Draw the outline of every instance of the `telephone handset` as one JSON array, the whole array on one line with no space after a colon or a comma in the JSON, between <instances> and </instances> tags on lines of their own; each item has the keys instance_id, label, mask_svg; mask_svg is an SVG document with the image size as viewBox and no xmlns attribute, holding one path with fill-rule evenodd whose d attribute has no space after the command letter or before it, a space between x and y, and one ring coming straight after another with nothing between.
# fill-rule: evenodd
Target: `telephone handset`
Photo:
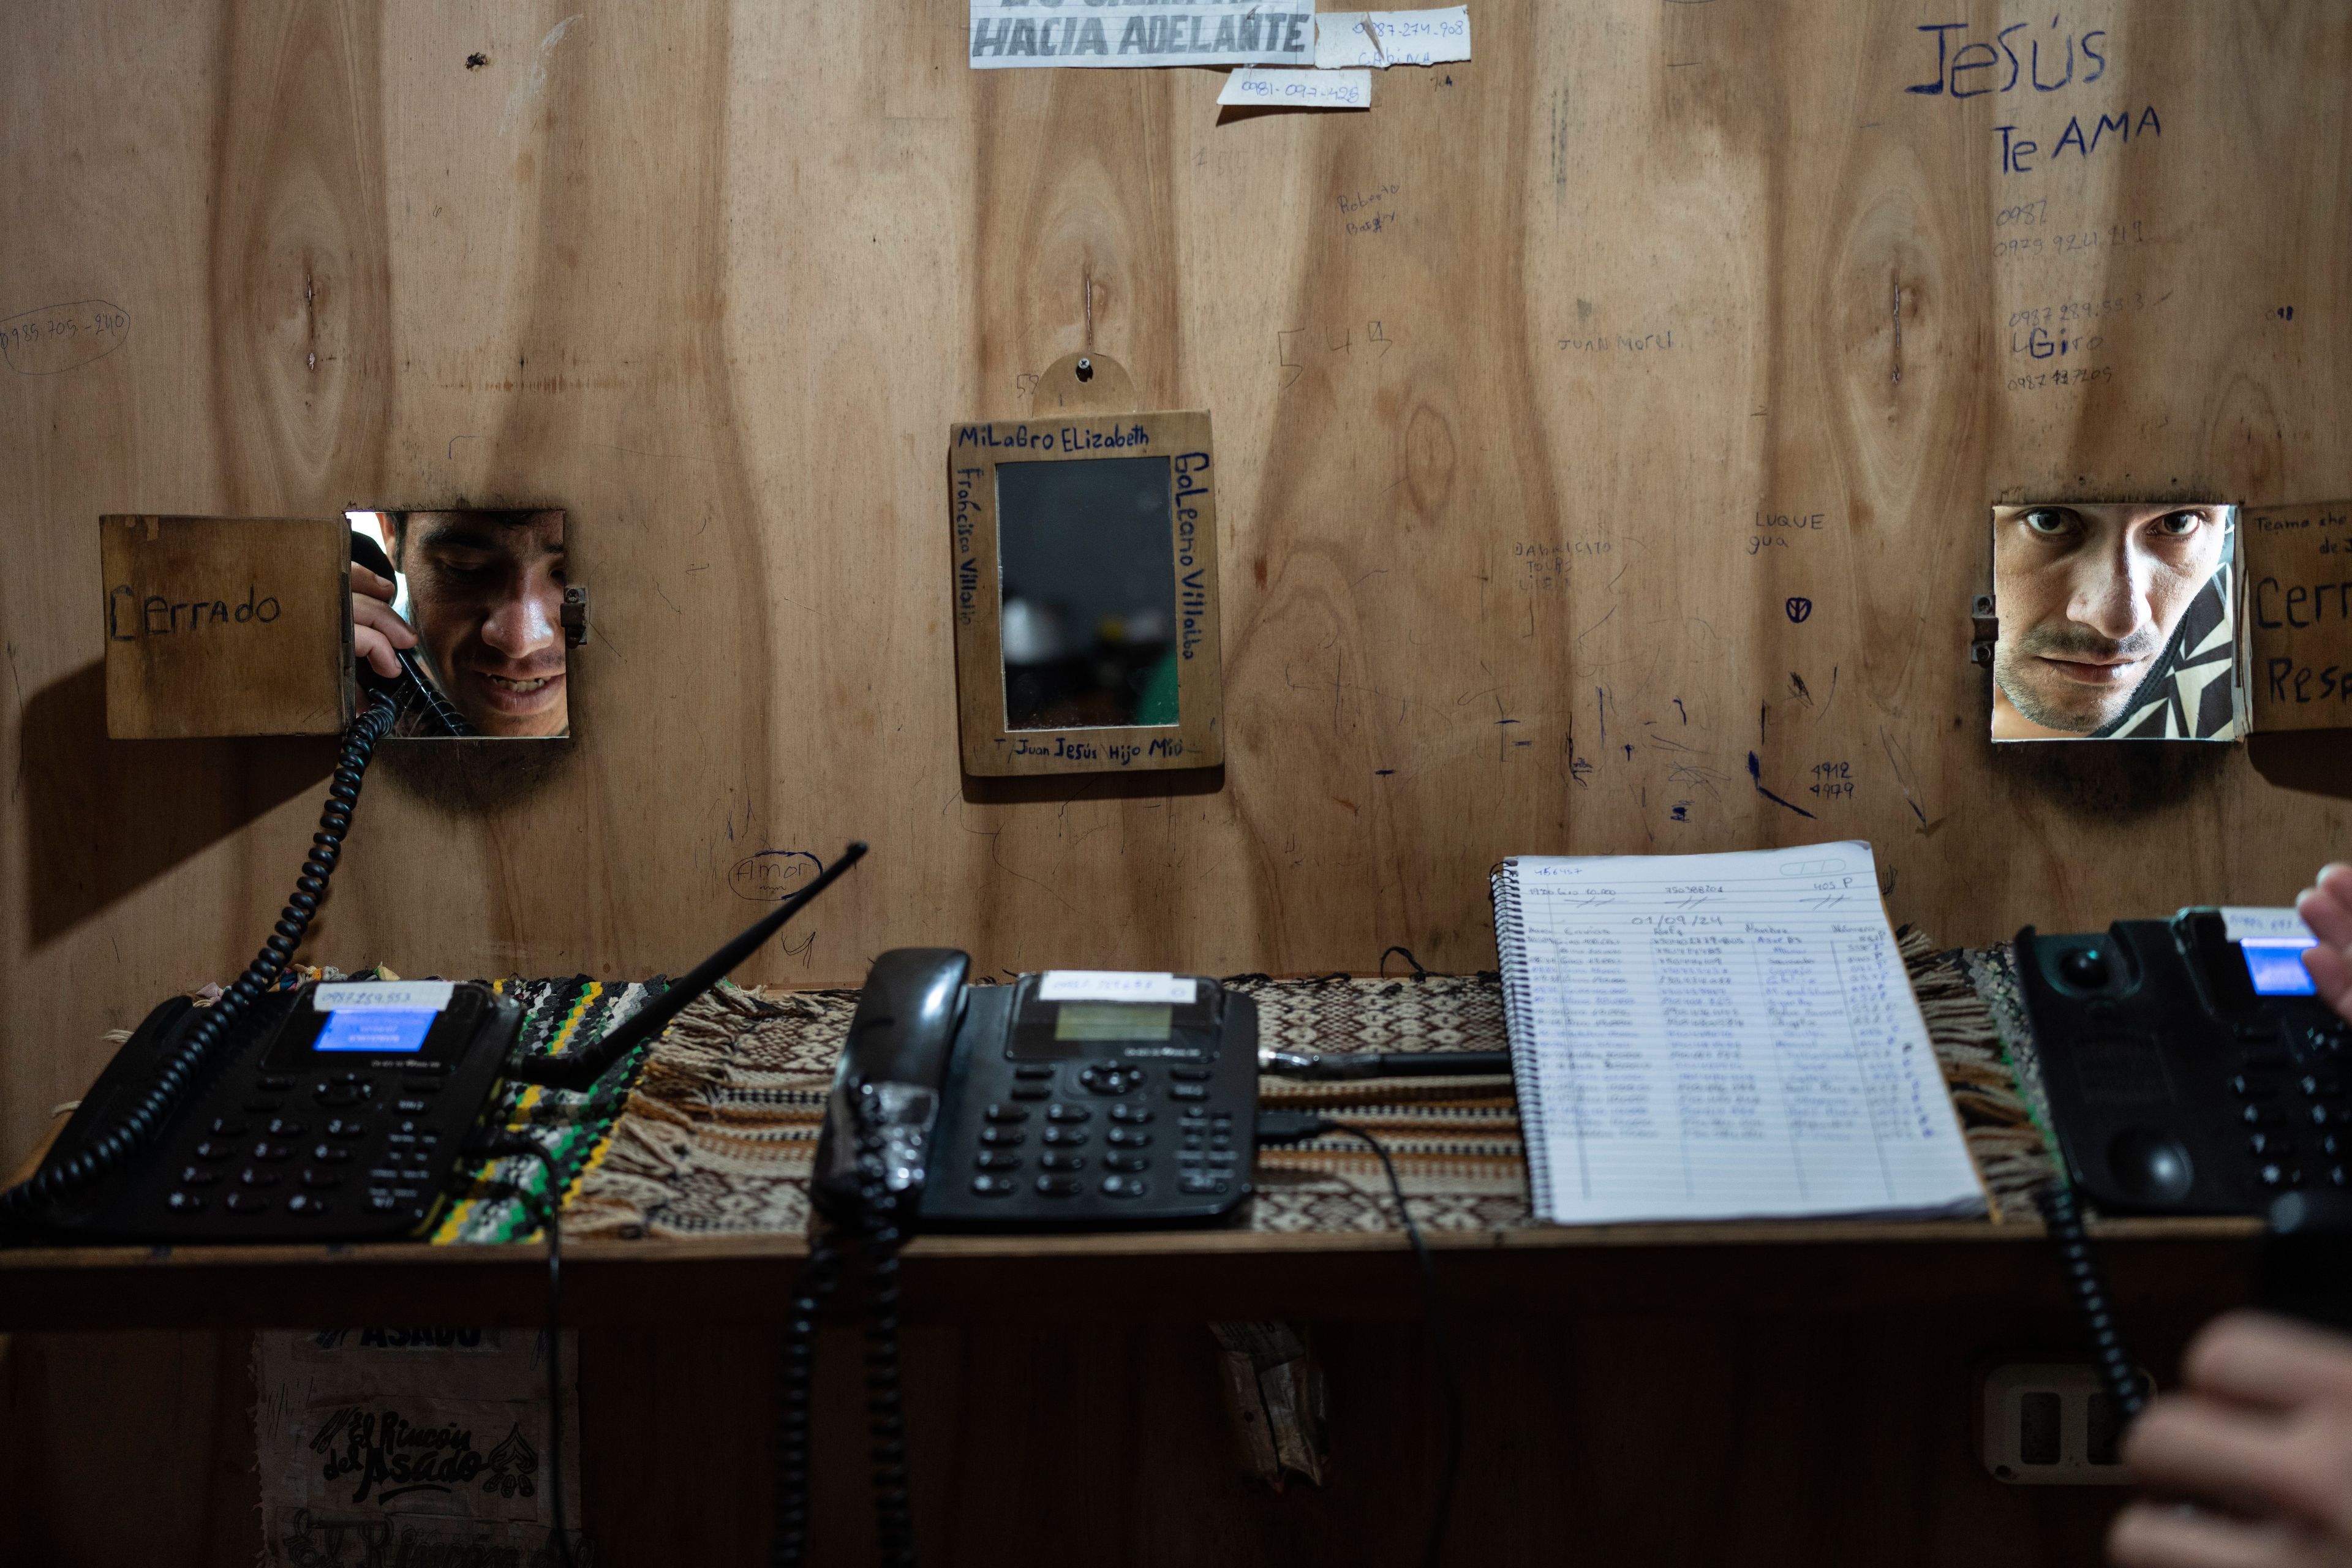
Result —
<instances>
[{"instance_id":1,"label":"telephone handset","mask_svg":"<svg viewBox=\"0 0 2352 1568\"><path fill-rule=\"evenodd\" d=\"M108 1242L388 1240L422 1232L437 1218L461 1154L520 1026L520 1006L478 983L333 981L268 994L232 1024L221 1055L157 1131L151 1153L58 1200L43 1218L42 1228L63 1238ZM44 1165L68 1163L148 1089L205 1010L177 996L153 1009L105 1070L64 1130Z\"/></svg>"},{"instance_id":2,"label":"telephone handset","mask_svg":"<svg viewBox=\"0 0 2352 1568\"><path fill-rule=\"evenodd\" d=\"M2036 1043L2054 1131L2074 1186L2107 1212L2260 1215L2291 1191L2352 1189L2352 1027L2316 997L2298 954L2312 941L2288 911L2231 911L2192 907L2166 921L2116 921L2105 933L2041 935L2027 926L2015 941L2016 971ZM2283 934L2231 931L2231 916L2251 922L2271 915Z\"/></svg>"},{"instance_id":3,"label":"telephone handset","mask_svg":"<svg viewBox=\"0 0 2352 1568\"><path fill-rule=\"evenodd\" d=\"M818 1152L812 1196L822 1213L839 1222L878 1207L908 1228L1099 1229L1223 1219L1251 1194L1257 1084L1255 1004L1202 976L1024 975L1005 985L969 985L967 954L950 949L898 949L875 962L840 1058Z\"/></svg>"}]
</instances>

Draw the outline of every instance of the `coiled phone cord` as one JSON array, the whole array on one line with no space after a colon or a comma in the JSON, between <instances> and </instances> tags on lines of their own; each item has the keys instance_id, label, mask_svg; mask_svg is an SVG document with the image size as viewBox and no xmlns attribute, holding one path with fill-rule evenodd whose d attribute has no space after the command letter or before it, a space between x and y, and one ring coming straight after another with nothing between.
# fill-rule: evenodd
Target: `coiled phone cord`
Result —
<instances>
[{"instance_id":1,"label":"coiled phone cord","mask_svg":"<svg viewBox=\"0 0 2352 1568\"><path fill-rule=\"evenodd\" d=\"M881 1141L870 1132L863 1135L858 1225L867 1281L866 1371L877 1531L884 1568L916 1568L901 1382L899 1250L905 1239L879 1176ZM817 1231L793 1300L781 1361L775 1531L771 1555L772 1568L803 1568L809 1542L809 1444L818 1321L837 1283L842 1261L837 1231L827 1224Z\"/></svg>"},{"instance_id":2,"label":"coiled phone cord","mask_svg":"<svg viewBox=\"0 0 2352 1568\"><path fill-rule=\"evenodd\" d=\"M2043 1216L2047 1231L2059 1249L2067 1285L2092 1351L2095 1367L2105 1390L2127 1423L2139 1415L2147 1404L2146 1389L2124 1342L2074 1193L2061 1175L2044 1184L2035 1194L2035 1201Z\"/></svg>"},{"instance_id":3,"label":"coiled phone cord","mask_svg":"<svg viewBox=\"0 0 2352 1568\"><path fill-rule=\"evenodd\" d=\"M346 733L312 845L282 914L247 970L188 1026L163 1068L120 1122L67 1158L46 1163L35 1176L0 1194L0 1220L19 1224L36 1219L58 1200L100 1178L153 1138L205 1070L235 1022L274 985L298 949L329 887L374 747L399 716L399 707L387 693L377 691Z\"/></svg>"},{"instance_id":4,"label":"coiled phone cord","mask_svg":"<svg viewBox=\"0 0 2352 1568\"><path fill-rule=\"evenodd\" d=\"M779 1364L778 1476L774 1504L775 1526L771 1552L772 1568L801 1568L806 1560L809 1517L809 1441L816 1336L820 1318L838 1281L843 1260L833 1227L824 1225L814 1237L809 1256L796 1281Z\"/></svg>"},{"instance_id":5,"label":"coiled phone cord","mask_svg":"<svg viewBox=\"0 0 2352 1568\"><path fill-rule=\"evenodd\" d=\"M903 1234L884 1210L870 1209L864 1222L868 1289L866 1365L876 1520L882 1563L888 1568L916 1568L900 1374L899 1258Z\"/></svg>"}]
</instances>

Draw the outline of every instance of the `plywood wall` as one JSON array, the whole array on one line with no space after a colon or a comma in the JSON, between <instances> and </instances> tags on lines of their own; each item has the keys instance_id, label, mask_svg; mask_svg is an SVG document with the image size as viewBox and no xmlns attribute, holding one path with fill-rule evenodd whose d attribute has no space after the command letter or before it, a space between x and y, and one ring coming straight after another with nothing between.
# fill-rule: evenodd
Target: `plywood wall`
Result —
<instances>
[{"instance_id":1,"label":"plywood wall","mask_svg":"<svg viewBox=\"0 0 2352 1568\"><path fill-rule=\"evenodd\" d=\"M1220 113L1215 72L969 72L957 0L737 5L238 3L29 7L12 20L0 258L0 428L7 818L0 880L0 1153L13 1158L161 992L227 973L255 947L299 859L328 755L307 742L110 743L103 738L96 518L104 511L327 514L352 505L537 501L568 508L597 633L576 664L573 753L550 766L393 763L373 777L313 957L441 973L677 971L755 913L781 856L867 837L877 851L751 977L848 983L887 945L955 942L990 968L1085 963L1297 971L1370 967L1391 942L1444 969L1493 963L1484 872L1506 853L1723 848L1859 835L1877 845L1892 912L1952 942L2294 891L2342 837L2343 807L2266 784L2235 750L2110 763L1990 752L1984 678L1964 663L1967 597L1986 583L1985 503L1996 497L2157 491L2267 502L2352 495L2352 186L2344 94L2352 19L2333 4L2014 5L1474 1L1475 62L1383 76L1369 114ZM1222 464L1229 765L1206 793L1087 779L1045 798L970 788L956 767L943 437L951 419L1026 413L1028 378L1088 343L1129 365L1148 405L1210 408Z\"/></svg>"}]
</instances>

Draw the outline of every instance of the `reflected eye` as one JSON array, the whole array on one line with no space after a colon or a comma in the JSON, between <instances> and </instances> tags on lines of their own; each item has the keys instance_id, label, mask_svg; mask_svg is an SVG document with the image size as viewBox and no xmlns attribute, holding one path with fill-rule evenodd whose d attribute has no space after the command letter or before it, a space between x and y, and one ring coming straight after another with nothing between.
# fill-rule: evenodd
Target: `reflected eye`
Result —
<instances>
[{"instance_id":1,"label":"reflected eye","mask_svg":"<svg viewBox=\"0 0 2352 1568\"><path fill-rule=\"evenodd\" d=\"M2040 536L2053 538L2064 537L2079 531L2079 519L2070 509L2043 507L2032 509L2025 512L2020 520L2027 531Z\"/></svg>"},{"instance_id":2,"label":"reflected eye","mask_svg":"<svg viewBox=\"0 0 2352 1568\"><path fill-rule=\"evenodd\" d=\"M2193 510L2181 510L2167 514L2156 520L2152 526L2152 531L2162 536L2177 538L2189 535L2196 531L2206 521L2202 513Z\"/></svg>"}]
</instances>

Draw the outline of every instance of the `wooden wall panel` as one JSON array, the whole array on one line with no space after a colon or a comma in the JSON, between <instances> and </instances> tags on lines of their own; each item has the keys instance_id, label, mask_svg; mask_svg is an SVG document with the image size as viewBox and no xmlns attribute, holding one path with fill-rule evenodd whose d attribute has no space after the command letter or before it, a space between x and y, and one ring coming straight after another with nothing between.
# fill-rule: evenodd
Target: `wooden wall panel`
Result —
<instances>
[{"instance_id":1,"label":"wooden wall panel","mask_svg":"<svg viewBox=\"0 0 2352 1568\"><path fill-rule=\"evenodd\" d=\"M34 10L11 35L32 71L5 97L0 319L104 300L131 323L111 353L0 374L7 850L0 858L0 1158L13 1158L157 994L232 972L257 944L299 861L329 752L294 742L107 743L93 699L100 632L91 520L105 511L331 513L345 505L539 501L568 508L597 631L574 662L579 743L553 763L389 757L372 781L313 957L422 973L675 971L759 911L756 855L871 838L877 853L746 977L849 983L888 944L961 942L985 968L1073 963L1303 971L1369 966L1393 942L1444 969L1492 963L1484 870L1507 852L1739 847L1853 834L1877 844L1893 913L1953 942L2293 892L2342 836L2342 806L2266 784L2241 752L1990 752L1984 677L1964 664L1966 598L1988 578L1984 508L1993 497L2155 489L2271 502L2352 495L2345 15L2319 0L2251 7L1785 6L1478 2L1475 62L1383 76L1368 115L1219 111L1214 72L968 72L955 0L740 7L226 0L159 16L136 5ZM951 419L1025 413L1025 378L1090 342L1128 364L1150 405L1212 409L1221 450L1230 761L1215 792L1084 778L1057 798L968 787L956 770L942 439ZM2019 55L1960 81L1936 77L1938 19Z\"/></svg>"}]
</instances>

